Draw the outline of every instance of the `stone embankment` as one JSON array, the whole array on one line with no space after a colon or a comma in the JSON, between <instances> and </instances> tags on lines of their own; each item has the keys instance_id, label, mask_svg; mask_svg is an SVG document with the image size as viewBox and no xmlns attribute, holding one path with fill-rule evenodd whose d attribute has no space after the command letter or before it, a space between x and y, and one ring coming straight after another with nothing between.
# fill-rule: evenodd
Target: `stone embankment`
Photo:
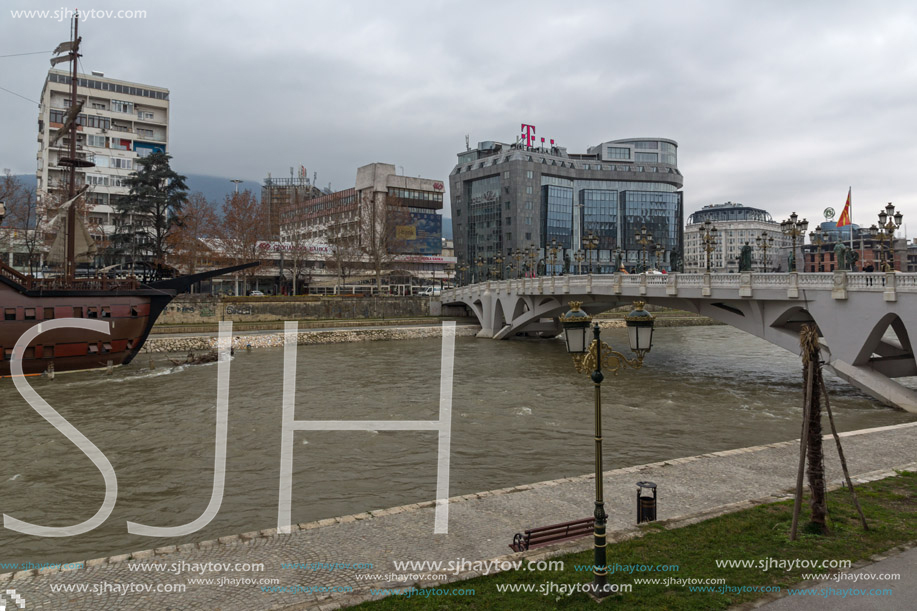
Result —
<instances>
[{"instance_id":1,"label":"stone embankment","mask_svg":"<svg viewBox=\"0 0 917 611\"><path fill-rule=\"evenodd\" d=\"M682 327L699 326L722 325L726 324L707 317L697 316L698 317L676 316L657 316L655 320L655 327ZM623 318L619 319L611 318L596 318L602 328L624 328L626 324Z\"/></svg>"},{"instance_id":2,"label":"stone embankment","mask_svg":"<svg viewBox=\"0 0 917 611\"><path fill-rule=\"evenodd\" d=\"M298 332L298 344L303 345L344 343L353 342L413 339L442 337L442 326L425 326L421 327L397 327L382 329L354 329ZM195 336L191 337L149 338L144 347L144 352L171 352L186 353L191 351L212 350L216 348L217 342L216 336ZM234 336L232 345L234 349L282 347L284 340L284 333L279 331L274 333ZM481 328L475 325L462 325L456 327L456 336L474 336Z\"/></svg>"}]
</instances>

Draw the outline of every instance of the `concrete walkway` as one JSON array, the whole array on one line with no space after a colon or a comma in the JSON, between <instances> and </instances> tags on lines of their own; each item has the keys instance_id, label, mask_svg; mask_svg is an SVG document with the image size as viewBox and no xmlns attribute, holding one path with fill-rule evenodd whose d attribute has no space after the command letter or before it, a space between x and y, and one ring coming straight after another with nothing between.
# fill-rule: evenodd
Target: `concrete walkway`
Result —
<instances>
[{"instance_id":1,"label":"concrete walkway","mask_svg":"<svg viewBox=\"0 0 917 611\"><path fill-rule=\"evenodd\" d=\"M434 511L432 502L297 525L292 534L278 535L273 529L222 538L218 541L167 547L86 562L86 568L67 571L50 569L0 576L0 591L12 588L28 602L26 609L332 609L379 597L370 594L370 586L411 587L417 576L403 582L390 573L422 573L418 587L443 587L443 581L433 580L427 571L396 571L393 561L484 561L507 555L514 534L527 528L590 516L595 482L589 475L457 497L450 501L449 534L433 535ZM689 522L789 496L795 482L798 440L697 456L609 471L604 475L611 536L617 540L635 536L635 481L650 480L659 485L659 518ZM848 463L854 478L873 479L890 475L893 469L914 468L917 455L917 422L841 434ZM831 438L825 443L828 479L835 483L842 477ZM536 558L592 546L588 537L557 548L526 553ZM263 573L244 566L200 572L205 563L264 563ZM180 594L155 592L155 588L185 583L187 590ZM262 578L289 588L287 592L264 592ZM117 588L130 584L135 588L151 586L153 591L122 594ZM51 589L86 584L90 592L55 592ZM474 569L451 575L449 580L476 576ZM341 568L357 563L372 563L372 568ZM164 564L160 569L139 566L150 561ZM299 568L283 568L281 563L298 563ZM191 581L200 578L213 580L210 584ZM328 593L334 587L349 591Z\"/></svg>"}]
</instances>

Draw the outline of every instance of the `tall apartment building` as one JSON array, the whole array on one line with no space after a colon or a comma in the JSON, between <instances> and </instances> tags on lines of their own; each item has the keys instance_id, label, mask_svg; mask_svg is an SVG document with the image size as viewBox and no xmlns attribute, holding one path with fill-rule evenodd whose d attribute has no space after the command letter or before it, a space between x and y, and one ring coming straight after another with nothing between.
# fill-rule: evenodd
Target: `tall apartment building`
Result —
<instances>
[{"instance_id":1,"label":"tall apartment building","mask_svg":"<svg viewBox=\"0 0 917 611\"><path fill-rule=\"evenodd\" d=\"M78 74L77 99L85 102L78 120L77 150L78 156L94 163L94 167L77 168L77 188L88 183L89 229L98 241L114 233L117 222L117 202L129 193L124 181L136 168L136 160L155 151L168 151L169 89L108 78L98 71L88 75ZM52 69L48 73L42 90L38 124L37 189L40 204L51 208L66 199L69 168L59 165L58 160L69 153L69 135L63 136L52 145L50 141L62 124L71 102L71 76L65 71Z\"/></svg>"},{"instance_id":2,"label":"tall apartment building","mask_svg":"<svg viewBox=\"0 0 917 611\"><path fill-rule=\"evenodd\" d=\"M706 270L707 256L703 239L705 222L709 221L717 230L716 240L710 256L710 267L712 272L729 273L738 272L740 253L746 242L753 248L753 271L784 272L788 270L788 259L792 246L791 238L783 234L779 223L775 222L769 213L765 210L731 202L720 204L708 205L690 215L685 230L685 258L684 271L690 273L701 273ZM757 245L756 239L765 235L768 242L766 267L764 257L765 251ZM803 243L799 239L797 247ZM769 238L773 238L772 246Z\"/></svg>"},{"instance_id":3,"label":"tall apartment building","mask_svg":"<svg viewBox=\"0 0 917 611\"><path fill-rule=\"evenodd\" d=\"M559 249L553 270L573 269L575 253L583 248L583 237L591 233L598 237L595 270L605 273L614 271L618 251L626 268L633 270L641 264L642 246L635 241L635 235L644 225L664 251L658 263L652 245L648 264L671 270L682 254L683 222L683 178L677 167L677 142L668 139L647 138L607 141L587 149L586 153L574 154L559 146L531 146L534 139L523 134L522 141L511 144L488 141L458 154L458 162L449 176L456 256L460 264L468 265L473 272L480 259L490 266L499 254L505 262L517 250L538 249L539 267L550 272L552 266L545 253L555 239Z\"/></svg>"},{"instance_id":4,"label":"tall apartment building","mask_svg":"<svg viewBox=\"0 0 917 611\"><path fill-rule=\"evenodd\" d=\"M295 207L303 202L323 195L322 191L311 184L310 180L304 176L285 178L273 178L269 173L262 186L261 195L261 202L267 207L269 221L268 238L277 240L280 236L281 212L291 206Z\"/></svg>"}]
</instances>

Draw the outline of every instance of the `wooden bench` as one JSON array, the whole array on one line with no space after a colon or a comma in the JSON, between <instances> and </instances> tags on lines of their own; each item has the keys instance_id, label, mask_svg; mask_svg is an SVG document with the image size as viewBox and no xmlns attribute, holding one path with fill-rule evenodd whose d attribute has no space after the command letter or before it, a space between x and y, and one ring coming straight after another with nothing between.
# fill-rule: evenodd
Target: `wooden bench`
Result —
<instances>
[{"instance_id":1,"label":"wooden bench","mask_svg":"<svg viewBox=\"0 0 917 611\"><path fill-rule=\"evenodd\" d=\"M518 533L514 536L513 542L509 547L516 552L520 552L560 542L579 538L593 534L594 530L594 516L584 519L526 530L524 534Z\"/></svg>"}]
</instances>

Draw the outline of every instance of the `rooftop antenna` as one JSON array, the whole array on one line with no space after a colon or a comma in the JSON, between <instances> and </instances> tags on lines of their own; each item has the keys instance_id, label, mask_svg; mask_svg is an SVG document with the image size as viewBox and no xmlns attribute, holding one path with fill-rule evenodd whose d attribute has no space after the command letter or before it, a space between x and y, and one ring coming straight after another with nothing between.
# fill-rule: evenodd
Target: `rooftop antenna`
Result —
<instances>
[{"instance_id":1,"label":"rooftop antenna","mask_svg":"<svg viewBox=\"0 0 917 611\"><path fill-rule=\"evenodd\" d=\"M470 151L470 134L465 134L466 151Z\"/></svg>"},{"instance_id":2,"label":"rooftop antenna","mask_svg":"<svg viewBox=\"0 0 917 611\"><path fill-rule=\"evenodd\" d=\"M294 178L294 167L291 166L289 169L290 171L291 182Z\"/></svg>"}]
</instances>

